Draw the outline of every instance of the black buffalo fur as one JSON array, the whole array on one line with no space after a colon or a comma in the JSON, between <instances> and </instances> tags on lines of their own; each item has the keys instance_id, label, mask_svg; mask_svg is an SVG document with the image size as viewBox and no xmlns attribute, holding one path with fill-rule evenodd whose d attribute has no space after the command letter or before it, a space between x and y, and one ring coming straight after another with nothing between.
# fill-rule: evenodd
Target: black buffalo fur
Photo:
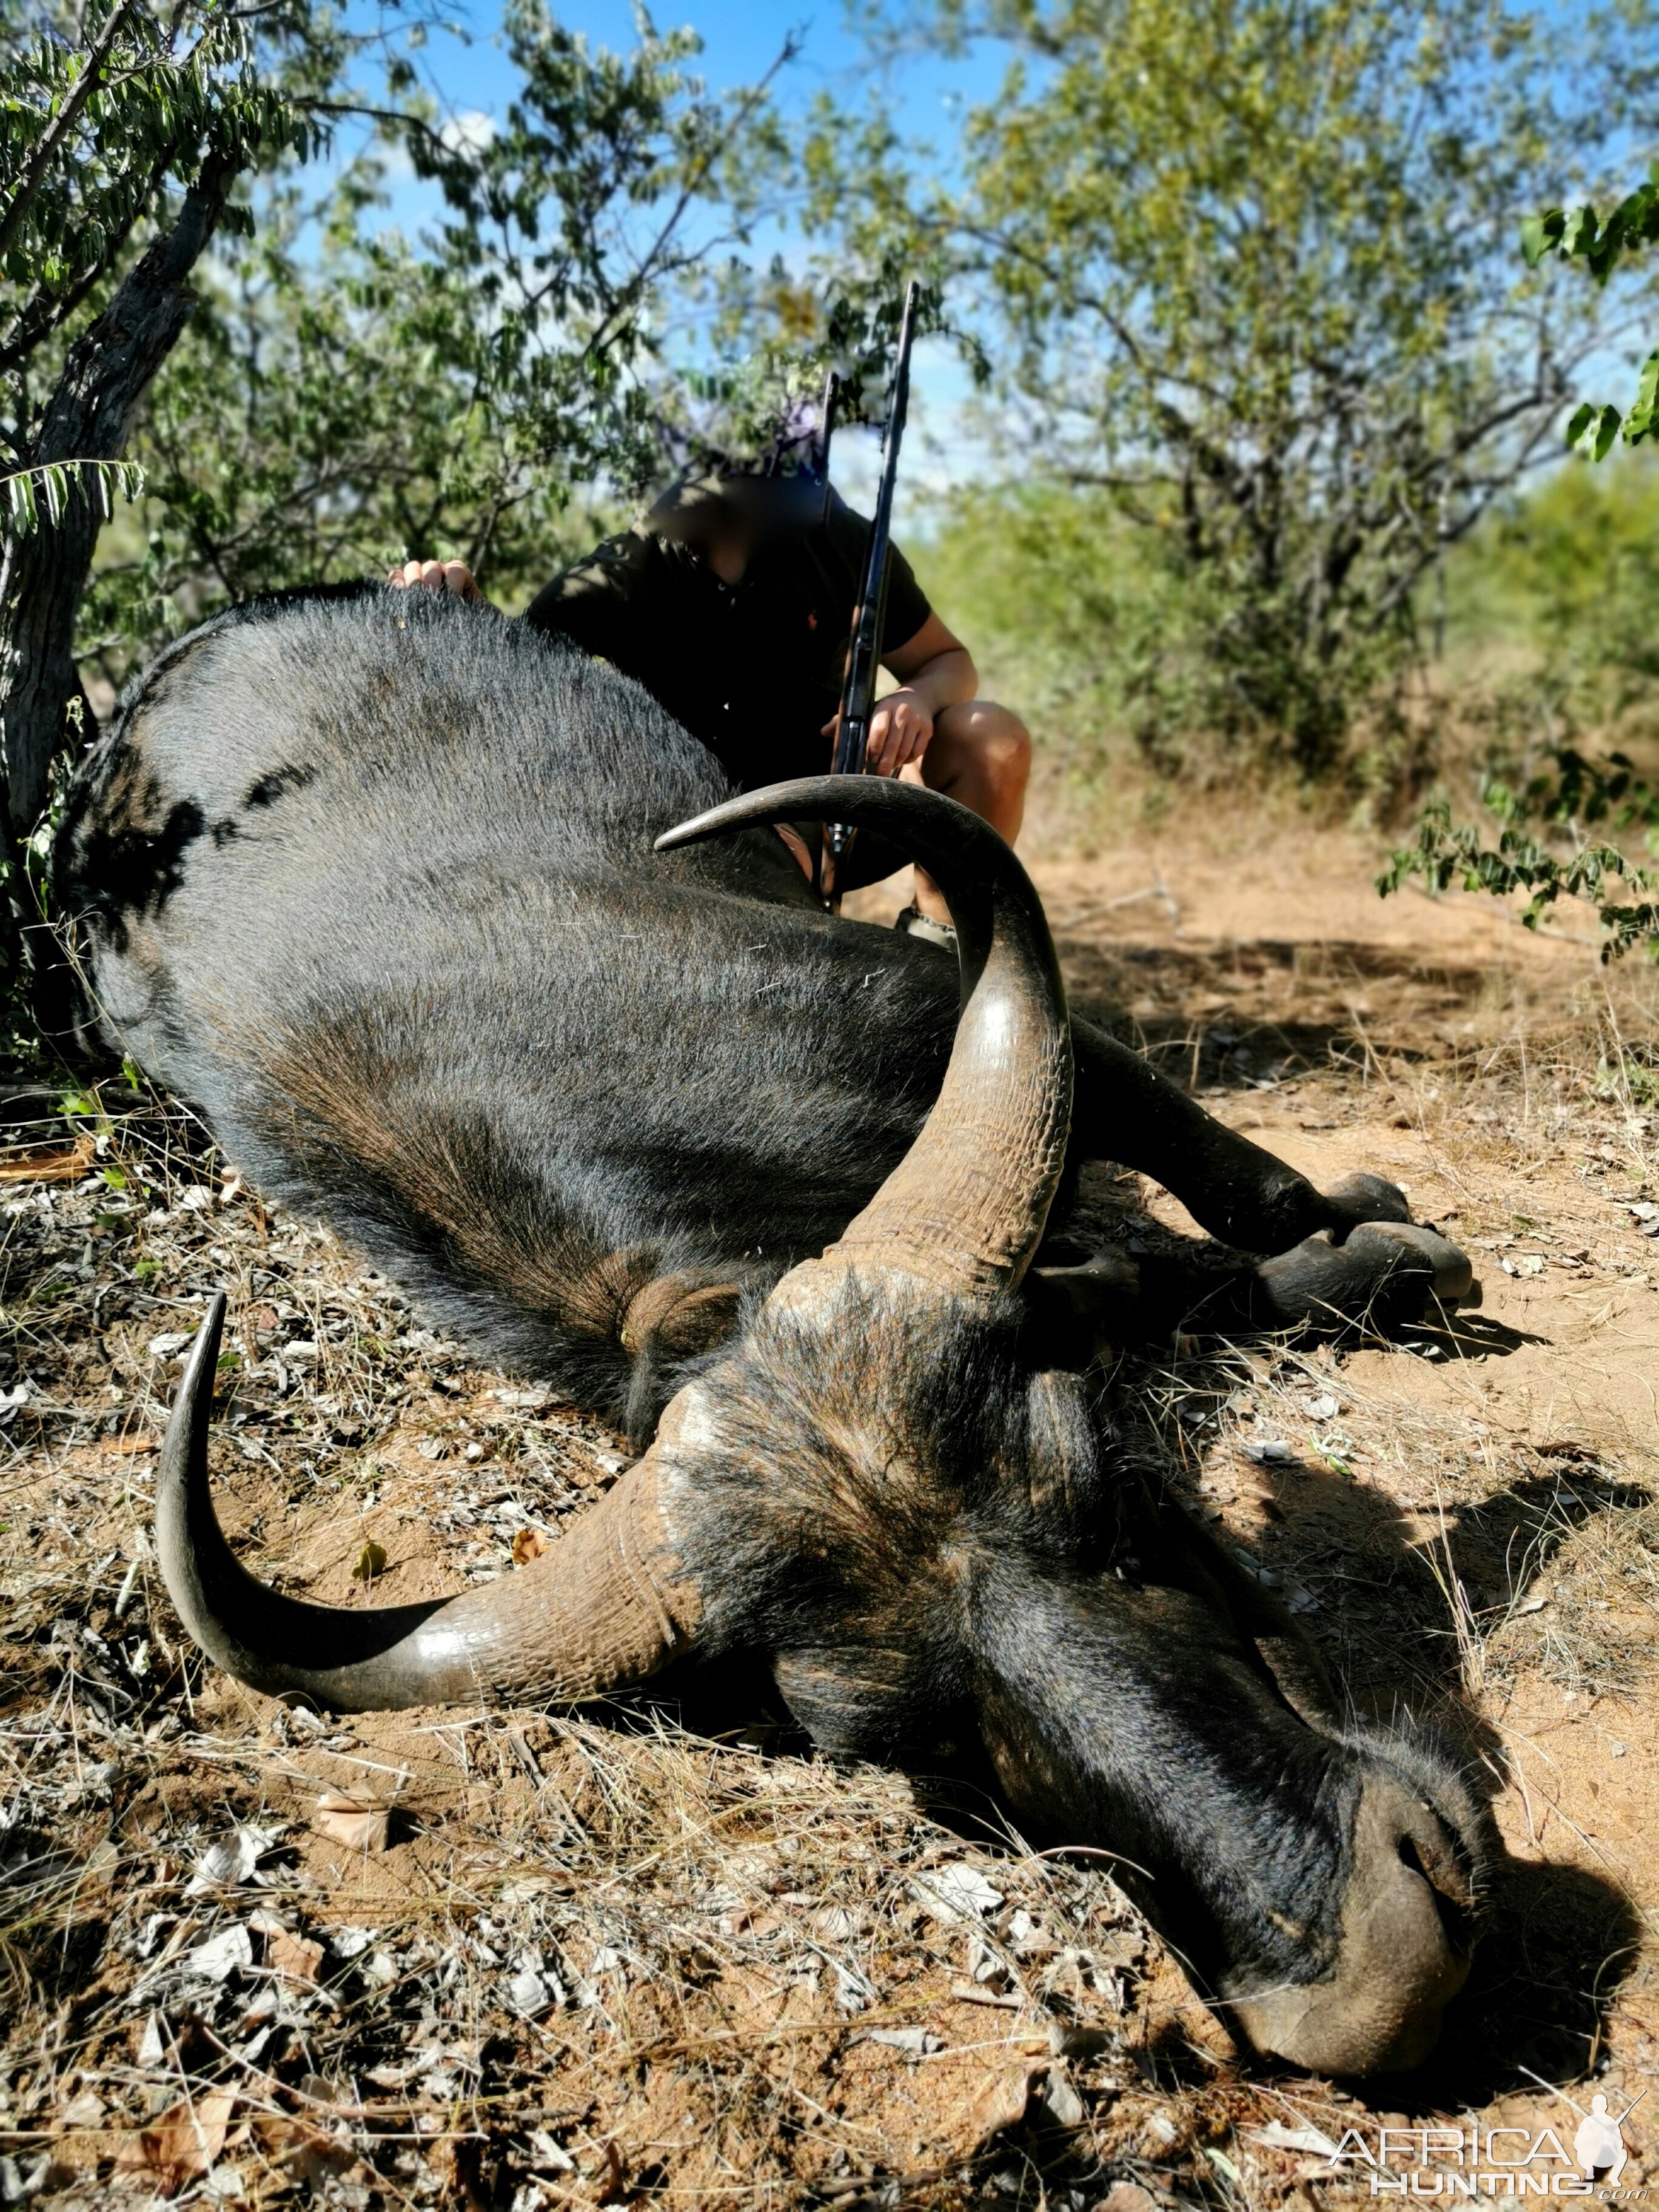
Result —
<instances>
[{"instance_id":1,"label":"black buffalo fur","mask_svg":"<svg viewBox=\"0 0 1659 2212\"><path fill-rule=\"evenodd\" d=\"M720 769L643 691L605 667L476 608L374 588L252 605L187 637L140 680L80 782L57 854L58 901L79 928L100 1034L203 1110L228 1155L276 1199L323 1217L495 1363L542 1376L644 1437L677 1386L701 1382L705 1411L669 1445L684 1474L675 1521L714 1648L763 1653L814 1737L845 1754L927 1759L946 1736L977 1740L1020 1818L1070 1841L1085 1835L1153 1872L1152 1911L1213 1977L1316 1976L1330 1960L1359 1775L1381 1762L1411 1778L1472 1852L1473 1814L1431 1753L1305 1724L1282 1696L1262 1648L1279 1630L1216 1545L1139 1478L1087 1379L1055 1364L1056 1314L1026 1295L993 1314L898 1302L852 1283L809 1318L765 1305L780 1273L833 1242L910 1143L940 1084L957 1014L955 963L907 937L823 915L780 841L764 829L659 857L653 839L727 795ZM1340 1218L1299 1176L1218 1125L1125 1049L1074 1022L1079 1078L1072 1161L1107 1155L1158 1175L1208 1227L1269 1253ZM1117 1281L1165 1327L1194 1291L1249 1309L1251 1263L1157 1279L1126 1258Z\"/></svg>"},{"instance_id":2,"label":"black buffalo fur","mask_svg":"<svg viewBox=\"0 0 1659 2212\"><path fill-rule=\"evenodd\" d=\"M57 902L78 931L100 1036L202 1110L229 1155L271 1196L327 1219L440 1321L501 1364L543 1377L643 1437L690 1361L720 1336L738 1295L831 1242L904 1152L939 1085L957 1009L954 963L910 938L822 915L782 842L764 829L665 856L651 850L658 833L728 795L719 765L635 684L556 641L451 599L356 586L252 603L192 632L138 680L79 781L56 853ZM1206 1227L1255 1253L1278 1252L1340 1218L1300 1176L1216 1122L1129 1050L1077 1021L1079 1076L1073 1155L1142 1165L1181 1195ZM1132 1265L1116 1328L1164 1331L1198 1303L1208 1325L1241 1327L1256 1316L1250 1266L1212 1252ZM630 1332L629 1305L651 1283L683 1275L687 1290L724 1281L732 1296L673 1307Z\"/></svg>"}]
</instances>

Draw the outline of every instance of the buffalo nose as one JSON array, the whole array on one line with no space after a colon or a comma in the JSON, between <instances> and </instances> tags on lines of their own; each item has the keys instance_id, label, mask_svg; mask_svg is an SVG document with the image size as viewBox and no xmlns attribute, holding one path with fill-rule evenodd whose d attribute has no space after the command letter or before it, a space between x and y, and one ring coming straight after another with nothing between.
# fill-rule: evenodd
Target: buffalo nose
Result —
<instances>
[{"instance_id":1,"label":"buffalo nose","mask_svg":"<svg viewBox=\"0 0 1659 2212\"><path fill-rule=\"evenodd\" d=\"M1475 1899L1467 1854L1443 1820L1409 1784L1391 1774L1372 1771L1364 1781L1352 1834L1334 1960L1322 1979L1279 1986L1237 1998L1231 2008L1256 2049L1322 2073L1357 2075L1407 2069L1425 2059L1438 2037L1443 2008L1466 1980L1474 1938Z\"/></svg>"}]
</instances>

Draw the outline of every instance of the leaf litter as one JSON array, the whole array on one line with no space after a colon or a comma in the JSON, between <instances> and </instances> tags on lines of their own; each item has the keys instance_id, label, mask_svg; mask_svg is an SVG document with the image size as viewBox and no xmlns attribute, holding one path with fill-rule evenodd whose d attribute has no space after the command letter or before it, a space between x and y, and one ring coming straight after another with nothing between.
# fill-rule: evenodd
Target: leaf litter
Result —
<instances>
[{"instance_id":1,"label":"leaf litter","mask_svg":"<svg viewBox=\"0 0 1659 2212\"><path fill-rule=\"evenodd\" d=\"M227 1525L254 1571L331 1604L398 1603L514 1571L604 1492L624 1463L618 1439L533 1382L483 1372L317 1230L264 1207L222 1165L188 1114L138 1095L16 1130L46 1171L0 1177L0 1519L7 1595L0 1663L0 2202L543 2206L603 2203L1015 2206L1150 2212L1175 2202L1280 2205L1322 2175L1322 2150L1371 2109L1328 2083L1251 2075L1099 1863L1029 1852L985 1804L808 1756L763 1684L678 1716L637 1698L582 1717L469 1711L335 1719L257 1698L204 1667L171 1615L148 1536L156 1441L208 1295L232 1293L212 1459ZM1125 1378L1187 1495L1360 1683L1400 1655L1400 1622L1503 1693L1540 1679L1582 1697L1633 1685L1648 1614L1553 1602L1528 1577L1648 1589L1658 1511L1591 1454L1522 1439L1461 1458L1439 1411L1371 1403L1339 1364L1266 1350L1197 1362L1176 1347ZM1397 1468L1411 1553L1385 1528L1277 1513L1274 1489L1317 1478L1344 1515L1369 1510L1361 1469ZM1570 1993L1517 2042L1512 1997L1493 2002L1495 2039L1565 2080L1597 2012ZM1492 1552L1496 1601L1469 1615L1466 1565L1442 1588L1449 1504ZM1514 1542L1480 1502L1504 1482L1534 1511ZM1351 1576L1355 1559L1388 1577L1376 1644ZM1413 1709L1437 1711L1446 1669L1425 1670ZM1413 2110L1458 2100L1431 2079ZM1514 1242L1497 1218L1469 1241Z\"/></svg>"},{"instance_id":2,"label":"leaf litter","mask_svg":"<svg viewBox=\"0 0 1659 2212\"><path fill-rule=\"evenodd\" d=\"M256 1698L204 1665L171 1613L148 1537L155 1444L208 1296L231 1291L212 1456L222 1512L252 1568L328 1603L395 1602L514 1570L606 1489L626 1462L618 1440L539 1386L484 1373L321 1233L252 1200L182 1110L143 1098L56 1126L46 1171L72 1151L84 1174L18 1181L0 1218L6 1337L0 1371L0 1495L8 1601L0 1657L0 2197L6 2202L502 2205L618 2202L950 2203L1093 2205L1116 2176L1153 2172L1140 2113L1188 2100L1214 2059L1130 2060L1150 2024L1133 1996L1158 1948L1099 1869L1025 1852L985 1806L932 1802L899 1776L811 1757L763 1686L730 1699L713 1735L636 1698L599 1717L471 1711L334 1718ZM1189 2122L1157 2149L1165 2184L1194 2164ZM1023 2096L988 2130L985 2093L1018 2075Z\"/></svg>"}]
</instances>

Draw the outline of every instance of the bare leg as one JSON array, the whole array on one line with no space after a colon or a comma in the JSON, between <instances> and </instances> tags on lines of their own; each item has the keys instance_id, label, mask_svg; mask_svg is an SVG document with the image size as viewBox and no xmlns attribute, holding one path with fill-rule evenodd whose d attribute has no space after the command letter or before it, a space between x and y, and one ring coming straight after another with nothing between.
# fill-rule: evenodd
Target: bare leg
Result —
<instances>
[{"instance_id":1,"label":"bare leg","mask_svg":"<svg viewBox=\"0 0 1659 2212\"><path fill-rule=\"evenodd\" d=\"M1021 825L1031 757L1031 740L1023 724L1010 710L987 701L969 701L941 709L923 759L902 769L900 777L948 794L988 822L1011 846L1015 842ZM948 907L930 878L918 866L915 871L915 899L921 912L939 921L949 922Z\"/></svg>"}]
</instances>

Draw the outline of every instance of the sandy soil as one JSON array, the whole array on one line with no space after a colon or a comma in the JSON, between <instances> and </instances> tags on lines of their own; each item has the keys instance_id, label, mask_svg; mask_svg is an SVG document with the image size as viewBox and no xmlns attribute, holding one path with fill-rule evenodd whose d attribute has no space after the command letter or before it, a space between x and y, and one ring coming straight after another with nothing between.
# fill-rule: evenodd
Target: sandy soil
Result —
<instances>
[{"instance_id":1,"label":"sandy soil","mask_svg":"<svg viewBox=\"0 0 1659 2212\"><path fill-rule=\"evenodd\" d=\"M1373 898L1374 853L1358 837L1212 813L1037 867L1077 1003L1138 1033L1229 1119L1322 1180L1359 1165L1390 1175L1477 1258L1485 1303L1453 1328L1352 1351L1175 1345L1128 1376L1180 1484L1285 1590L1366 1712L1409 1711L1452 1733L1492 1801L1507 1850L1475 1978L1433 2063L1372 2094L1247 2065L1102 1875L1020 1851L985 1808L924 1798L897 1776L837 1773L806 1755L756 1684L718 1683L681 1717L413 1714L322 1727L204 1673L181 1644L146 1547L148 1469L184 1335L212 1285L232 1287L234 1351L215 1457L228 1523L258 1571L337 1603L420 1595L498 1571L615 1478L617 1442L520 1383L476 1371L314 1230L270 1218L176 1116L41 1123L6 1170L3 1640L0 1642L0 1963L12 1976L0 2106L1 2186L103 2201L580 2203L1109 2206L1345 2201L1366 2185L1321 2148L1381 2124L1575 2129L1593 2092L1620 2111L1659 2076L1659 1998L1649 1936L1659 1899L1659 1239L1652 1239L1659 1090L1638 1053L1655 1037L1650 977L1606 975L1571 935L1538 940L1478 901ZM1622 2186L1659 2177L1659 2116L1632 2112Z\"/></svg>"}]
</instances>

